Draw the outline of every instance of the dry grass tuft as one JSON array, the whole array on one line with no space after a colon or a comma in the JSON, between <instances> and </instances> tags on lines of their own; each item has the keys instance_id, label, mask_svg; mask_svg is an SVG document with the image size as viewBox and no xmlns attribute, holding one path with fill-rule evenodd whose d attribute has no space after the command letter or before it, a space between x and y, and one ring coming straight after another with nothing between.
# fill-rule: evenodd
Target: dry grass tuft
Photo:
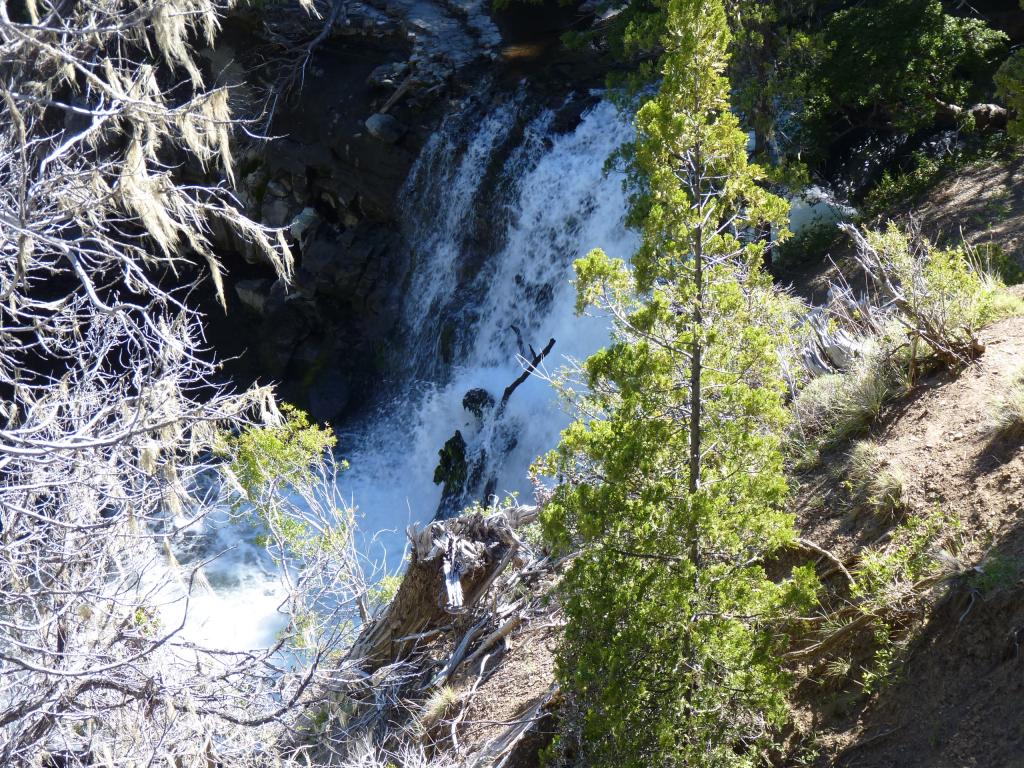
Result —
<instances>
[{"instance_id":1,"label":"dry grass tuft","mask_svg":"<svg viewBox=\"0 0 1024 768\"><path fill-rule=\"evenodd\" d=\"M992 402L992 408L987 425L989 433L996 438L1009 438L1014 439L1024 437L1024 370L1015 376L1012 384Z\"/></svg>"},{"instance_id":2,"label":"dry grass tuft","mask_svg":"<svg viewBox=\"0 0 1024 768\"><path fill-rule=\"evenodd\" d=\"M904 508L906 503L906 485L902 472L888 461L878 445L869 441L860 441L853 446L849 456L847 471L847 476L855 502L880 514L892 515Z\"/></svg>"},{"instance_id":3,"label":"dry grass tuft","mask_svg":"<svg viewBox=\"0 0 1024 768\"><path fill-rule=\"evenodd\" d=\"M451 686L445 685L433 691L423 704L421 712L419 716L417 729L421 735L426 734L440 722L449 712L453 706L459 699L459 695Z\"/></svg>"},{"instance_id":4,"label":"dry grass tuft","mask_svg":"<svg viewBox=\"0 0 1024 768\"><path fill-rule=\"evenodd\" d=\"M886 401L895 390L895 377L890 364L877 347L869 347L866 353L845 373L822 376L811 381L795 400L793 407L793 423L791 437L802 453L809 453L820 447L837 446L866 431L879 415Z\"/></svg>"}]
</instances>

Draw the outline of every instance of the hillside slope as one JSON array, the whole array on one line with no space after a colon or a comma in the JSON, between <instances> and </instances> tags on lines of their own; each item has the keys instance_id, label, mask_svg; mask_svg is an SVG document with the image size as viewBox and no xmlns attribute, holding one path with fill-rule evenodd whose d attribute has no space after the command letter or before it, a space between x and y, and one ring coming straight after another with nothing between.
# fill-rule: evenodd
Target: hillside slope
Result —
<instances>
[{"instance_id":1,"label":"hillside slope","mask_svg":"<svg viewBox=\"0 0 1024 768\"><path fill-rule=\"evenodd\" d=\"M779 766L843 766L863 768L998 768L1024 765L1024 661L1021 657L1024 629L1024 438L992 436L990 424L997 398L1024 369L1024 316L998 322L980 334L987 351L973 364L956 374L939 374L919 382L912 392L888 406L865 439L878 447L884 467L904 480L900 512L881 515L851 503L844 478L851 446L843 446L822 457L818 466L794 479L794 502L802 537L829 551L854 572L867 547L885 550L897 525L942 514L944 555L933 547L928 556L952 561L912 606L899 628L910 641L897 662L871 695L861 690L859 673L871 664L872 628L864 628L839 655L851 659L851 667L843 682L830 681L827 661L799 670L803 678L796 692L796 726L803 742L815 744L815 754L796 759L797 750L779 758ZM510 726L520 722L532 731L510 755L510 766L539 766L538 749L549 741L552 729L548 711L559 622L556 610L523 622L508 635L488 672L472 669L452 680L457 705L445 716L435 748L449 755L473 754L502 739ZM828 583L838 577L823 558L820 570ZM996 574L989 583L980 578L981 572ZM546 593L552 581L535 586ZM794 638L794 648L808 639Z\"/></svg>"},{"instance_id":2,"label":"hillside slope","mask_svg":"<svg viewBox=\"0 0 1024 768\"><path fill-rule=\"evenodd\" d=\"M1020 439L993 437L990 424L997 398L1024 366L1024 318L1010 318L982 332L985 355L957 376L942 375L922 383L913 393L891 406L868 437L877 445L889 471L903 479L903 519L941 512L946 522L946 548L956 555L949 574L919 605L921 613L904 660L874 696L866 697L853 684L834 690L805 682L804 691L811 713L801 726L822 748L817 765L873 767L1024 766L1024 677L1019 645L1024 638L1024 585L1020 580L1024 551L1024 453ZM882 541L896 519L871 517L847 503L837 474L846 460L842 448L824 459L824 467L804 477L800 491L802 535L853 564L864 546ZM982 587L975 566L999 562L999 579Z\"/></svg>"}]
</instances>

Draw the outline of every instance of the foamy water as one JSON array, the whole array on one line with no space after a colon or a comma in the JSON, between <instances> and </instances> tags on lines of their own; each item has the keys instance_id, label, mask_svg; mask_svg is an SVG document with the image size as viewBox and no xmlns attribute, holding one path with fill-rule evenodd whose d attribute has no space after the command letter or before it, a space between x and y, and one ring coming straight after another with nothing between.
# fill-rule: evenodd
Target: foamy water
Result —
<instances>
[{"instance_id":1,"label":"foamy water","mask_svg":"<svg viewBox=\"0 0 1024 768\"><path fill-rule=\"evenodd\" d=\"M469 336L468 350L442 385L421 381L389 405L365 432L349 437L351 470L342 479L342 488L364 514L364 531L369 549L396 567L405 544L405 526L430 520L438 507L442 489L432 481L440 447L459 428L471 448L485 438L480 429L499 427L516 438L516 446L491 468L497 479L497 493L529 494L528 470L535 457L554 447L568 420L548 382L532 376L511 397L500 425L481 423L461 406L467 390L483 387L499 400L504 389L523 371L513 326L518 327L525 343L541 349L551 337L557 342L545 365L557 369L567 357L584 358L608 340L606 323L574 314L573 262L594 247L602 247L612 256L628 258L637 245L637 236L623 227L626 202L621 173L604 174L604 160L630 136L630 127L609 104L601 103L588 113L574 132L552 138L540 159L517 178L502 248L486 260L487 272L481 275L483 300L474 307L475 324L460 330ZM459 239L450 222L461 219L457 207L473 201L472 180L484 178L483 167L491 158L471 148L496 145L494 138L508 124L485 121L467 142L472 151L461 152L457 177L464 183L451 185L437 229L418 227L420 272L413 283L431 282L431 288L409 297L434 307L443 306L459 288L453 276L452 241ZM525 141L551 123L549 114L541 114L527 128ZM428 309L419 304L412 317L423 317ZM523 160L512 153L510 172ZM465 162L481 165L470 170Z\"/></svg>"}]
</instances>

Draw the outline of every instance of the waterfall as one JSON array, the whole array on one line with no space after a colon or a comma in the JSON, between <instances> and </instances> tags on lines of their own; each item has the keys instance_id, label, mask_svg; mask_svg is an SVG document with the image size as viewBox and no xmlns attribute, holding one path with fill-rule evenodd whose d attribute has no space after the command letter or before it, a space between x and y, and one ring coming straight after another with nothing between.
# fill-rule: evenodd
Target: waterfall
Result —
<instances>
[{"instance_id":1,"label":"waterfall","mask_svg":"<svg viewBox=\"0 0 1024 768\"><path fill-rule=\"evenodd\" d=\"M616 257L628 258L637 245L636 235L623 227L626 201L621 172L604 172L604 162L630 135L630 127L610 104L601 102L586 113L574 132L553 136L551 111L524 116L525 102L519 94L505 100L480 120L470 111L453 115L427 145L410 178L406 209L412 218L405 228L417 264L409 289L405 320L410 376L405 387L358 430L342 435L341 447L352 467L340 480L345 494L361 512L367 550L396 568L405 545L405 526L430 520L438 510L442 489L432 481L440 447L458 430L465 439L468 455L481 463L479 469L498 495L513 493L529 496L528 468L535 458L556 445L559 433L569 422L549 383L533 376L515 391L499 421L478 418L462 406L467 391L482 388L496 399L523 370L519 345L540 348L552 337L557 342L545 365L552 371L568 358L584 358L607 341L607 328L602 320L574 315L575 290L571 283L573 261L596 246Z\"/></svg>"},{"instance_id":2,"label":"waterfall","mask_svg":"<svg viewBox=\"0 0 1024 768\"><path fill-rule=\"evenodd\" d=\"M465 497L480 496L486 479L496 494L519 493L529 498L528 468L536 457L554 447L569 419L548 382L532 376L514 392L500 418L478 418L462 406L467 391L484 388L495 400L524 371L518 356L529 344L539 349L552 337L557 342L544 364L552 371L568 358L583 359L607 341L607 327L602 319L574 316L573 260L599 246L615 257L629 258L638 241L623 225L626 202L621 172L604 173L604 161L632 134L612 105L598 102L571 133L554 134L554 114L531 103L524 90L495 97L486 86L461 109L454 111L424 147L403 193L404 231L416 265L406 291L401 351L406 363L397 389L384 394L385 403L340 436L340 450L352 467L340 477L340 491L360 511L363 550L392 573L400 568L408 524L428 522L437 513L443 489L432 481L440 447L459 429L481 477ZM169 561L199 562L218 552L224 553L203 569L207 581L193 592L184 638L230 650L270 646L283 621L277 610L285 595L276 566L254 541L255 533L247 524L229 521L226 511L194 525ZM165 625L176 625L184 608L183 593L162 613Z\"/></svg>"}]
</instances>

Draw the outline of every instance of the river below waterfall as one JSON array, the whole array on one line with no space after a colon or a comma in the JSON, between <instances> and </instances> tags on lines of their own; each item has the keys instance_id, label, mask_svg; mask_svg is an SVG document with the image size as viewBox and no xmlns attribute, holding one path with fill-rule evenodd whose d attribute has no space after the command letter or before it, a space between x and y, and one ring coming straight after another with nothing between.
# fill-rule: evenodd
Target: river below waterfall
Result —
<instances>
[{"instance_id":1,"label":"river below waterfall","mask_svg":"<svg viewBox=\"0 0 1024 768\"><path fill-rule=\"evenodd\" d=\"M597 102L570 132L556 133L554 112L535 108L522 92L473 97L451 112L422 151L402 193L403 231L415 265L407 290L399 351L404 370L372 413L340 430L339 449L351 466L339 479L344 496L359 512L363 550L390 573L401 569L408 525L430 521L438 511L443 489L433 481L441 447L458 429L489 488L499 497L516 492L525 500L532 494L527 471L536 457L554 447L569 418L549 383L534 375L515 390L499 419L479 418L462 406L466 392L483 387L496 399L524 371L522 354L556 339L543 367L553 373L570 358L583 359L607 341L607 324L600 318L574 316L573 261L597 246L616 257L629 258L638 238L624 227L626 204L622 173L605 170L605 160L632 135L629 125L609 102ZM275 566L253 543L253 531L223 519L205 521L201 534L227 553L205 569L209 583L192 600L186 634L195 640L231 650L269 645L283 623L276 609L283 597Z\"/></svg>"}]
</instances>

